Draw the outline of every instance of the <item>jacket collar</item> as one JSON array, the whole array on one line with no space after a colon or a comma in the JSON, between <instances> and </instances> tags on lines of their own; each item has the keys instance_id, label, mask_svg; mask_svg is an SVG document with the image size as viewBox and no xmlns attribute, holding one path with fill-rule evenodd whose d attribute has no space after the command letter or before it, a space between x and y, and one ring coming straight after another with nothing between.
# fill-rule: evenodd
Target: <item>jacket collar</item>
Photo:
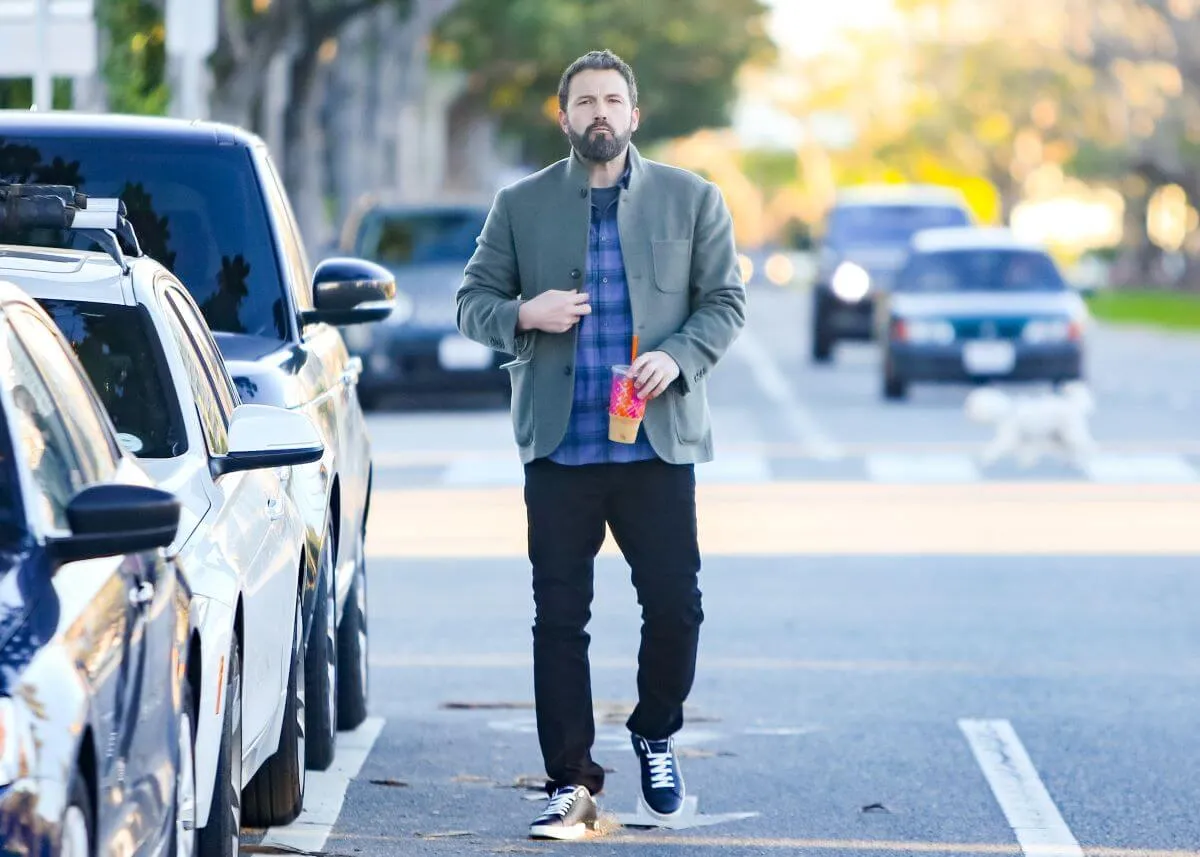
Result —
<instances>
[{"instance_id":1,"label":"jacket collar","mask_svg":"<svg viewBox=\"0 0 1200 857\"><path fill-rule=\"evenodd\" d=\"M579 188L580 196L588 196L590 192L590 183L588 169L572 149L567 160L567 181L568 185ZM631 143L628 147L628 155L626 169L619 183L627 192L638 187L645 168L644 161L635 146Z\"/></svg>"}]
</instances>

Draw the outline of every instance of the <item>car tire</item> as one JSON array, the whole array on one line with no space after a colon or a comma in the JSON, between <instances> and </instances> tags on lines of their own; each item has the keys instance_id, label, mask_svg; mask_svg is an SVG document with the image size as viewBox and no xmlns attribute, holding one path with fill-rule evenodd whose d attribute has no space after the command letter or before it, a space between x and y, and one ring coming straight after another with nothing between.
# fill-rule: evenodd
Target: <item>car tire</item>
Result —
<instances>
[{"instance_id":1,"label":"car tire","mask_svg":"<svg viewBox=\"0 0 1200 857\"><path fill-rule=\"evenodd\" d=\"M337 726L337 671L338 667L334 544L331 527L326 526L318 567L318 585L305 656L305 677L308 703L306 729L308 738L307 764L310 770L325 770L332 764L336 748Z\"/></svg>"},{"instance_id":2,"label":"car tire","mask_svg":"<svg viewBox=\"0 0 1200 857\"><path fill-rule=\"evenodd\" d=\"M301 601L298 595L295 616L292 658L289 674L283 725L277 750L255 775L242 794L243 824L256 827L266 827L288 824L298 816L303 806L306 778L305 699L303 621Z\"/></svg>"},{"instance_id":3,"label":"car tire","mask_svg":"<svg viewBox=\"0 0 1200 857\"><path fill-rule=\"evenodd\" d=\"M224 682L225 706L217 770L213 782L214 791L208 822L199 832L197 840L197 853L205 857L235 857L239 854L242 811L242 672L238 639L232 639Z\"/></svg>"},{"instance_id":4,"label":"car tire","mask_svg":"<svg viewBox=\"0 0 1200 857\"><path fill-rule=\"evenodd\" d=\"M175 821L171 834L171 845L167 853L176 857L193 857L197 848L196 813L197 798L195 764L195 717L191 684L185 682L182 689L179 721L177 727L177 741L179 745L179 760L176 774Z\"/></svg>"},{"instance_id":5,"label":"car tire","mask_svg":"<svg viewBox=\"0 0 1200 857\"><path fill-rule=\"evenodd\" d=\"M91 857L95 852L95 823L92 803L80 772L76 770L71 779L68 791L68 804L63 816L60 833L61 837L60 854L64 857Z\"/></svg>"},{"instance_id":6,"label":"car tire","mask_svg":"<svg viewBox=\"0 0 1200 857\"><path fill-rule=\"evenodd\" d=\"M367 582L365 552L362 548L363 538L360 534L359 559L343 615L337 627L337 725L339 730L355 729L366 719L369 694L368 669Z\"/></svg>"},{"instance_id":7,"label":"car tire","mask_svg":"<svg viewBox=\"0 0 1200 857\"><path fill-rule=\"evenodd\" d=\"M811 354L812 362L818 364L827 364L832 358L834 340L829 331L820 309L814 305L814 320L811 338Z\"/></svg>"},{"instance_id":8,"label":"car tire","mask_svg":"<svg viewBox=\"0 0 1200 857\"><path fill-rule=\"evenodd\" d=\"M886 400L893 401L898 401L907 398L908 392L908 382L890 372L886 372L884 376L883 387L883 396Z\"/></svg>"}]
</instances>

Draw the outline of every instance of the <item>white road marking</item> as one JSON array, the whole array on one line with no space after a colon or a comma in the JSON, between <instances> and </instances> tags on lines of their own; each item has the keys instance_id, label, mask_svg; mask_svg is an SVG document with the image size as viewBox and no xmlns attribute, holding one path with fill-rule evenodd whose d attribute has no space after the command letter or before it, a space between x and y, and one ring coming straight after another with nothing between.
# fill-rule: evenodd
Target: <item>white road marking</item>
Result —
<instances>
[{"instance_id":1,"label":"white road marking","mask_svg":"<svg viewBox=\"0 0 1200 857\"><path fill-rule=\"evenodd\" d=\"M1099 454L1092 457L1082 468L1092 481L1106 483L1195 483L1200 477L1195 468L1179 455L1133 455Z\"/></svg>"},{"instance_id":2,"label":"white road marking","mask_svg":"<svg viewBox=\"0 0 1200 857\"><path fill-rule=\"evenodd\" d=\"M981 480L981 473L972 459L965 455L930 455L877 454L866 456L865 465L868 476L872 481L891 483L954 483L975 482Z\"/></svg>"},{"instance_id":3,"label":"white road marking","mask_svg":"<svg viewBox=\"0 0 1200 857\"><path fill-rule=\"evenodd\" d=\"M696 478L698 483L724 483L747 484L769 482L772 477L769 463L766 457L760 454L735 453L725 455L717 454L713 461L696 465Z\"/></svg>"},{"instance_id":4,"label":"white road marking","mask_svg":"<svg viewBox=\"0 0 1200 857\"><path fill-rule=\"evenodd\" d=\"M340 814L349 784L359 773L384 724L384 718L368 718L357 730L338 734L336 756L330 768L324 772L308 771L303 810L295 821L284 827L269 828L261 844L261 848L274 848L315 854L321 851Z\"/></svg>"},{"instance_id":5,"label":"white road marking","mask_svg":"<svg viewBox=\"0 0 1200 857\"><path fill-rule=\"evenodd\" d=\"M771 355L747 330L743 330L732 346L731 352L747 365L761 392L773 403L792 431L796 434L812 456L822 460L834 460L843 457L843 450L821 427L812 412L799 403L793 393L787 379Z\"/></svg>"},{"instance_id":6,"label":"white road marking","mask_svg":"<svg viewBox=\"0 0 1200 857\"><path fill-rule=\"evenodd\" d=\"M962 719L957 723L965 735L980 766L1025 855L1041 857L1083 857L1083 852L1047 791L1014 729L1007 720L980 720Z\"/></svg>"},{"instance_id":7,"label":"white road marking","mask_svg":"<svg viewBox=\"0 0 1200 857\"><path fill-rule=\"evenodd\" d=\"M441 483L450 486L519 486L524 485L524 470L518 455L514 452L503 456L487 457L464 457L453 461L442 473Z\"/></svg>"}]
</instances>

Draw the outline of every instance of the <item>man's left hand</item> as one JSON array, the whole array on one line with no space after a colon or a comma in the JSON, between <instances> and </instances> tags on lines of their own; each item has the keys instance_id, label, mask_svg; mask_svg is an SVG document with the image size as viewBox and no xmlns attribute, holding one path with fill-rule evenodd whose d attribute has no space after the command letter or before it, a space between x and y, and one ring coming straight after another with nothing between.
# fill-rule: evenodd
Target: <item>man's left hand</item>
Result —
<instances>
[{"instance_id":1,"label":"man's left hand","mask_svg":"<svg viewBox=\"0 0 1200 857\"><path fill-rule=\"evenodd\" d=\"M661 351L651 351L638 356L630 368L638 395L648 400L660 396L680 374L680 368L671 356Z\"/></svg>"}]
</instances>

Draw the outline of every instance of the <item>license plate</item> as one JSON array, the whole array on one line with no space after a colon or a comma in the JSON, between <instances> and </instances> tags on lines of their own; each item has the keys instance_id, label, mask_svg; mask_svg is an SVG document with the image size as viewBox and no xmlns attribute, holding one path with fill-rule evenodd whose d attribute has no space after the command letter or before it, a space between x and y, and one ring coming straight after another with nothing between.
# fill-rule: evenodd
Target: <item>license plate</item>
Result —
<instances>
[{"instance_id":1,"label":"license plate","mask_svg":"<svg viewBox=\"0 0 1200 857\"><path fill-rule=\"evenodd\" d=\"M460 336L451 336L440 340L438 352L439 363L443 369L454 371L487 369L492 363L493 353L490 348Z\"/></svg>"},{"instance_id":2,"label":"license plate","mask_svg":"<svg viewBox=\"0 0 1200 857\"><path fill-rule=\"evenodd\" d=\"M1015 349L1011 343L1002 341L978 341L965 343L963 350L963 364L968 373L974 375L998 375L1011 373L1015 365Z\"/></svg>"}]
</instances>

